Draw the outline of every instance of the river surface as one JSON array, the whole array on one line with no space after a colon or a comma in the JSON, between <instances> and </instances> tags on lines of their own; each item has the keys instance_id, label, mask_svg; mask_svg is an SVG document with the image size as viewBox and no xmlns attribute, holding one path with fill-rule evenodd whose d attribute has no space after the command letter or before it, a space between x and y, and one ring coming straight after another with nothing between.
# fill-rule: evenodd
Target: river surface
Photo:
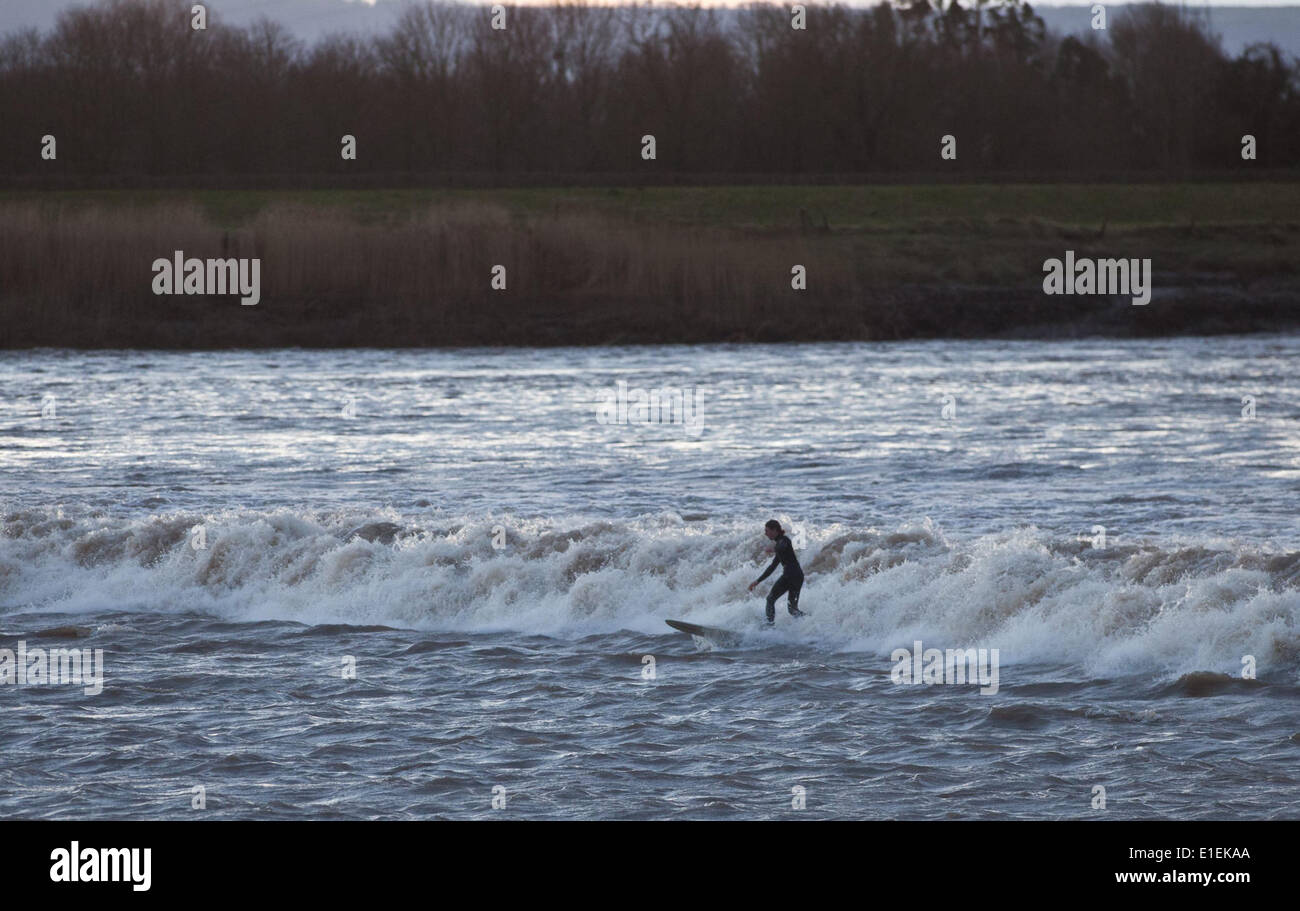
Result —
<instances>
[{"instance_id":1,"label":"river surface","mask_svg":"<svg viewBox=\"0 0 1300 911\"><path fill-rule=\"evenodd\" d=\"M534 818L538 819L981 818L1300 818L1300 335L1126 341L946 342L423 351L0 352L0 739L0 818ZM788 529L807 577L798 621L779 603L775 629L761 627L767 581L747 592L769 560L762 522L775 517ZM729 629L737 639L714 642L671 631L665 618Z\"/></svg>"}]
</instances>

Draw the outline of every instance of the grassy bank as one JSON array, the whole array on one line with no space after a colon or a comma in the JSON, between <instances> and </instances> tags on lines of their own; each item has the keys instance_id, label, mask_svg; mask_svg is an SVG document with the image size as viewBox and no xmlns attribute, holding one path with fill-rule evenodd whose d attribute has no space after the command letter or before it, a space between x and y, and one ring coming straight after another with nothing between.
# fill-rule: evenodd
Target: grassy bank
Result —
<instances>
[{"instance_id":1,"label":"grassy bank","mask_svg":"<svg viewBox=\"0 0 1300 911\"><path fill-rule=\"evenodd\" d=\"M410 191L119 191L0 194L0 346L140 346L144 347L540 344L1016 335L1027 336L1244 331L1294 326L1300 314L1300 183L1197 184L538 189ZM1048 297L1041 293L1042 263L1070 248L1079 256L1152 258L1158 296L1147 308L1099 297ZM262 262L261 304L242 308L235 297L154 296L150 264L179 248L190 258L258 257ZM791 266L807 267L807 291L790 288ZM489 286L495 265L506 266L506 290Z\"/></svg>"}]
</instances>

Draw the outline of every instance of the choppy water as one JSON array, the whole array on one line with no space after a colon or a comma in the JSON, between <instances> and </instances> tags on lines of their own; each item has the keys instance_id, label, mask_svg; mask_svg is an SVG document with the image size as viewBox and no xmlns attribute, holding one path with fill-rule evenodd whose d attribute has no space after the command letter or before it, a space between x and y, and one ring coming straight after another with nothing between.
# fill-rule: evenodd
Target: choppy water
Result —
<instances>
[{"instance_id":1,"label":"choppy water","mask_svg":"<svg viewBox=\"0 0 1300 911\"><path fill-rule=\"evenodd\" d=\"M424 352L0 353L0 649L103 648L104 691L39 683L0 685L0 817L526 818L987 817L1300 817L1300 370L1300 337L1259 337L1047 344L1002 342ZM761 522L774 515L792 526L806 572L805 619L760 631L762 596L744 590L765 562ZM890 653L921 640L926 647L999 649L998 692L967 685L896 685ZM697 409L689 423L602 424L596 403L622 380L629 391L678 388ZM740 630L741 645L717 649L667 629L666 617ZM207 809L191 810L193 787L206 788ZM1091 808L1097 785L1106 788L1106 811ZM1240 679L1248 655L1259 679Z\"/></svg>"}]
</instances>

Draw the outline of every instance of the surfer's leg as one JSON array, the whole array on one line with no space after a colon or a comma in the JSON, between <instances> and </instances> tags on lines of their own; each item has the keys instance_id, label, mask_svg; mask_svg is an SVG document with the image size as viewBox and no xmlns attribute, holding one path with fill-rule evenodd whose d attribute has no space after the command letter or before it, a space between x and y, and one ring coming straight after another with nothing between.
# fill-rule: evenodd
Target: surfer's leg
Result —
<instances>
[{"instance_id":1,"label":"surfer's leg","mask_svg":"<svg viewBox=\"0 0 1300 911\"><path fill-rule=\"evenodd\" d=\"M798 603L802 585L804 580L801 578L789 584L788 609L791 616L801 616L802 614L798 607Z\"/></svg>"},{"instance_id":2,"label":"surfer's leg","mask_svg":"<svg viewBox=\"0 0 1300 911\"><path fill-rule=\"evenodd\" d=\"M766 617L769 624L774 623L775 615L775 603L788 589L788 582L783 576L774 585L766 600Z\"/></svg>"}]
</instances>

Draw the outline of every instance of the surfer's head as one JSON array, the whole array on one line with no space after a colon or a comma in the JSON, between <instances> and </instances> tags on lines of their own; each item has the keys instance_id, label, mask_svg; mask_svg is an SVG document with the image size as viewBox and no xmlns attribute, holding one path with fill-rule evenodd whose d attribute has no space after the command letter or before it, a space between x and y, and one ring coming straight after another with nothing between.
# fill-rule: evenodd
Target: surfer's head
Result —
<instances>
[{"instance_id":1,"label":"surfer's head","mask_svg":"<svg viewBox=\"0 0 1300 911\"><path fill-rule=\"evenodd\" d=\"M780 536L784 532L778 520L772 519L765 522L765 535L770 539L774 539Z\"/></svg>"}]
</instances>

